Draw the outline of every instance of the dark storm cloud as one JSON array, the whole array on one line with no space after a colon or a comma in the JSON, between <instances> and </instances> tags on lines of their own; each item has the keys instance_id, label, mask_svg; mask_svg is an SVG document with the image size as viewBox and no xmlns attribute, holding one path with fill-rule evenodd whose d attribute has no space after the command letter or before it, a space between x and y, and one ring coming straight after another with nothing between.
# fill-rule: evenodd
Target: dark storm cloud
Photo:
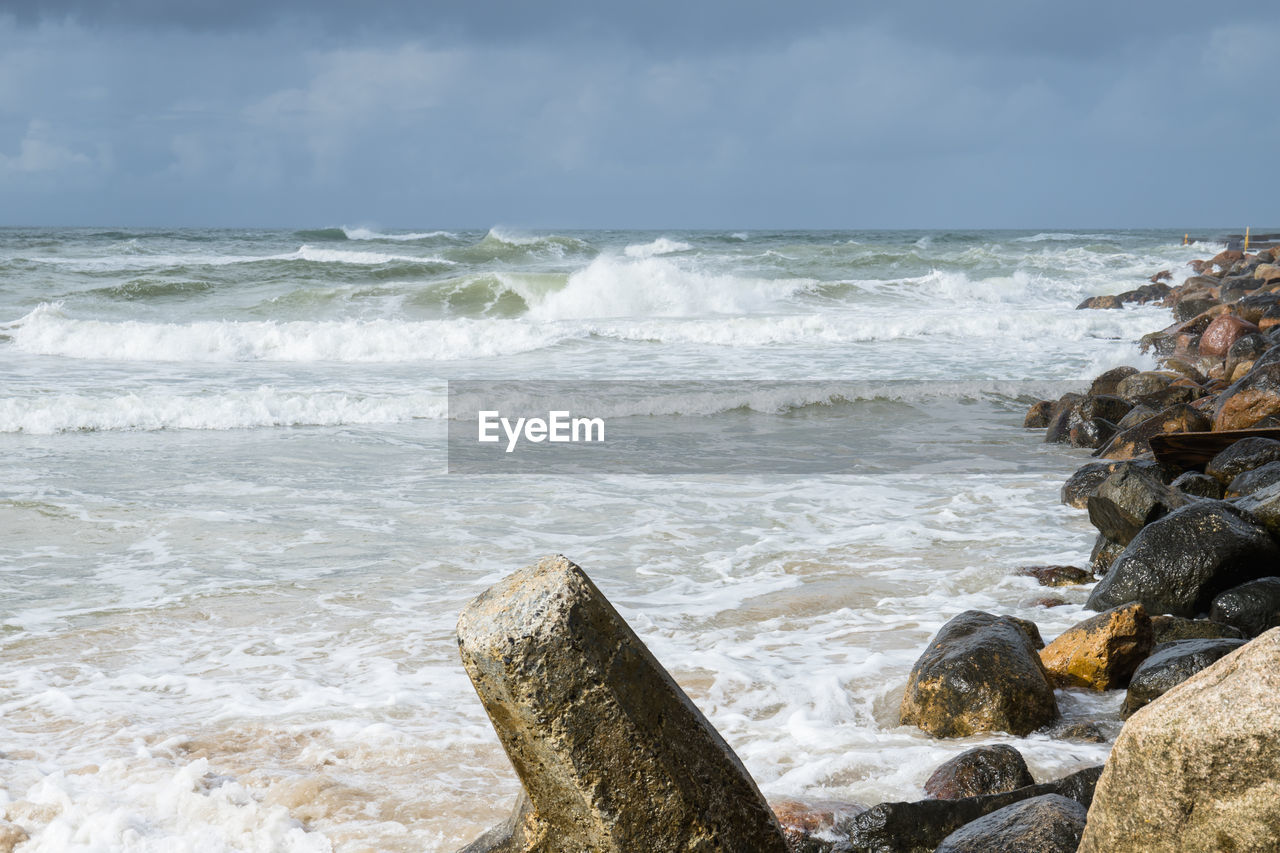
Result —
<instances>
[{"instance_id":1,"label":"dark storm cloud","mask_svg":"<svg viewBox=\"0 0 1280 853\"><path fill-rule=\"evenodd\" d=\"M1260 108L1259 90L1272 75L1280 12L1258 3L1207 15L1191 3L712 3L549 3L260 2L176 3L155 0L0 2L0 180L6 222L290 224L356 222L456 226L512 222L528 224L707 226L1186 225L1236 222L1268 213L1260 198L1222 190L1223 164L1267 162L1280 124L1275 111Z\"/></svg>"}]
</instances>

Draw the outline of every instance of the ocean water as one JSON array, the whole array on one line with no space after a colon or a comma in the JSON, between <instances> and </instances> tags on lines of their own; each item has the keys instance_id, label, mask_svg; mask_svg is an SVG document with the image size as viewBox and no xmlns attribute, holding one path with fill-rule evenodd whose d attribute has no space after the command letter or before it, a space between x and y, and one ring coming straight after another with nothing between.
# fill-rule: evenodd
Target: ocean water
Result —
<instances>
[{"instance_id":1,"label":"ocean water","mask_svg":"<svg viewBox=\"0 0 1280 853\"><path fill-rule=\"evenodd\" d=\"M350 227L306 231L5 229L0 240L0 813L31 835L19 851L452 851L505 814L519 786L459 663L452 627L465 602L504 575L549 553L565 553L589 573L735 749L770 798L915 799L933 766L978 742L1014 742L1042 780L1103 760L1109 747L1036 735L937 741L894 722L906 674L930 636L955 613L974 607L1035 619L1048 639L1081 618L1084 590L1046 590L1010 572L1022 564L1083 563L1093 538L1083 513L1058 505L1059 484L1087 454L1050 445L1020 426L1025 406L1118 364L1150 365L1132 342L1167 322L1167 310L1073 311L1083 297L1134 288L1160 268L1186 278L1185 261L1206 254L1171 232L519 232L515 230L390 232ZM803 413L858 441L859 461L848 470L802 476L462 475L446 473L446 381L463 379L867 381L868 392L845 400L720 398L655 416L710 419L730 427L748 413ZM1116 713L1120 697L1060 692L1067 718ZM1053 593L1069 604L1045 609L1033 600Z\"/></svg>"}]
</instances>

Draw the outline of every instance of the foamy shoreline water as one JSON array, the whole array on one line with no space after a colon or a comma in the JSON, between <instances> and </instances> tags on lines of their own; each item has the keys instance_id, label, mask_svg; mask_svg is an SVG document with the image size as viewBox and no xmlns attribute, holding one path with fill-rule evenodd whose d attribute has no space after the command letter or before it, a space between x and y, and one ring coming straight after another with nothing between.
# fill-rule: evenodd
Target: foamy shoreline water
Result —
<instances>
[{"instance_id":1,"label":"foamy shoreline water","mask_svg":"<svg viewBox=\"0 0 1280 853\"><path fill-rule=\"evenodd\" d=\"M939 761L986 738L941 743L894 725L896 699L919 649L948 617L971 606L1034 618L1048 637L1078 621L1083 590L1065 608L1033 608L1034 581L1008 575L1016 565L1081 561L1091 542L1086 520L1057 504L1057 487L1083 454L1046 446L1022 429L1020 396L972 391L991 380L1078 381L1137 355L1132 340L1159 323L1159 309L1073 313L1074 303L1201 254L1163 233L1017 234L477 234L442 232L95 232L47 230L0 231L0 355L9 369L0 402L3 647L7 667L0 675L0 805L33 836L26 850L452 850L505 813L516 782L456 659L451 627L461 604L502 575L546 553L564 552L586 569L729 741L769 795L907 800ZM856 400L831 416L869 436L864 466L845 474L792 482L760 477L671 483L635 475L569 481L443 475L443 380L551 375L560 378L854 378L953 382L955 393ZM1100 761L1107 746L1017 739L1039 779ZM1067 691L1064 712L1086 716L1109 700Z\"/></svg>"}]
</instances>

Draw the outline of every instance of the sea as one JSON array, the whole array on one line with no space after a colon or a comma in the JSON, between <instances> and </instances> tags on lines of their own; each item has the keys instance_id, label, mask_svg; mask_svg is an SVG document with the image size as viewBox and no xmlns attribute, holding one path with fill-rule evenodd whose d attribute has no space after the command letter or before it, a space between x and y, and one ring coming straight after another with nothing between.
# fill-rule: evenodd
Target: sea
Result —
<instances>
[{"instance_id":1,"label":"sea","mask_svg":"<svg viewBox=\"0 0 1280 853\"><path fill-rule=\"evenodd\" d=\"M471 597L543 555L563 553L585 570L734 749L768 798L863 802L916 799L935 765L979 743L1013 743L1041 782L1104 760L1111 745L1040 734L937 740L896 720L909 668L944 621L971 608L1034 619L1047 640L1082 618L1087 588L1046 589L1014 571L1026 565L1085 564L1093 537L1084 513L1059 504L1060 484L1088 456L1021 427L1029 403L1075 389L1112 365L1153 366L1135 340L1170 321L1158 305L1075 311L1084 297L1133 289L1161 269L1185 279L1188 260L1218 251L1166 231L635 231L383 229L350 226L307 229L0 229L0 816L28 834L18 852L150 851L453 851L505 816L520 786L458 658L454 621ZM728 431L745 419L805 417L857 452L821 470L569 471L453 472L448 463L449 381L687 381L707 392L701 402L629 413ZM1059 691L1065 720L1116 717L1121 695ZM823 383L852 383L863 390L828 394Z\"/></svg>"}]
</instances>

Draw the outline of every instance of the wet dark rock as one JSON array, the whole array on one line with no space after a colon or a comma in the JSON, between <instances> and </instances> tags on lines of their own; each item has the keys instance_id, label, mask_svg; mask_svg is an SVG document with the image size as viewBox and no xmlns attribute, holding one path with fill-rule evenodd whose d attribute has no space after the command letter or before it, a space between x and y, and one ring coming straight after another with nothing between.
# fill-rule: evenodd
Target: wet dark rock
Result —
<instances>
[{"instance_id":1,"label":"wet dark rock","mask_svg":"<svg viewBox=\"0 0 1280 853\"><path fill-rule=\"evenodd\" d=\"M1090 387L1088 396L1116 395L1119 383L1125 379L1139 372L1136 368L1129 366L1119 366L1106 371L1095 378Z\"/></svg>"},{"instance_id":2,"label":"wet dark rock","mask_svg":"<svg viewBox=\"0 0 1280 853\"><path fill-rule=\"evenodd\" d=\"M1243 633L1234 627L1205 619L1192 619L1164 614L1152 617L1153 642L1155 646L1180 640L1195 639L1244 639Z\"/></svg>"},{"instance_id":3,"label":"wet dark rock","mask_svg":"<svg viewBox=\"0 0 1280 853\"><path fill-rule=\"evenodd\" d=\"M1280 482L1280 461L1268 463L1243 473L1234 478L1228 486L1225 493L1227 498L1234 498L1252 494Z\"/></svg>"},{"instance_id":4,"label":"wet dark rock","mask_svg":"<svg viewBox=\"0 0 1280 853\"><path fill-rule=\"evenodd\" d=\"M1066 505L1078 508L1086 508L1088 497L1096 492L1098 486L1111 475L1118 465L1123 464L1118 462L1091 462L1077 469L1062 486L1060 493L1061 502Z\"/></svg>"},{"instance_id":5,"label":"wet dark rock","mask_svg":"<svg viewBox=\"0 0 1280 853\"><path fill-rule=\"evenodd\" d=\"M1134 406L1117 424L1117 428L1122 431L1137 425L1158 414L1159 410L1148 405L1140 404Z\"/></svg>"},{"instance_id":6,"label":"wet dark rock","mask_svg":"<svg viewBox=\"0 0 1280 853\"><path fill-rule=\"evenodd\" d=\"M1126 718L1196 673L1245 644L1246 640L1228 639L1188 639L1160 645L1153 652L1136 670L1131 678L1122 709L1122 713Z\"/></svg>"},{"instance_id":7,"label":"wet dark rock","mask_svg":"<svg viewBox=\"0 0 1280 853\"><path fill-rule=\"evenodd\" d=\"M1233 501L1237 506L1249 513L1263 524L1274 537L1280 537L1280 484L1263 488L1248 495L1238 498Z\"/></svg>"},{"instance_id":8,"label":"wet dark rock","mask_svg":"<svg viewBox=\"0 0 1280 853\"><path fill-rule=\"evenodd\" d=\"M1231 346L1227 354L1227 358L1238 361L1254 361L1262 355L1274 344L1262 334L1252 333L1238 338Z\"/></svg>"},{"instance_id":9,"label":"wet dark rock","mask_svg":"<svg viewBox=\"0 0 1280 853\"><path fill-rule=\"evenodd\" d=\"M1095 577L1101 578L1107 574L1116 559L1123 553L1127 546L1124 544L1110 539L1103 534L1099 534L1096 540L1090 556L1090 569Z\"/></svg>"},{"instance_id":10,"label":"wet dark rock","mask_svg":"<svg viewBox=\"0 0 1280 853\"><path fill-rule=\"evenodd\" d=\"M1265 292L1267 293L1255 293L1244 297L1236 303L1236 311L1242 318L1256 325L1269 309L1280 306L1280 294Z\"/></svg>"},{"instance_id":11,"label":"wet dark rock","mask_svg":"<svg viewBox=\"0 0 1280 853\"><path fill-rule=\"evenodd\" d=\"M1259 437L1242 438L1212 458L1205 468L1205 473L1212 476L1225 486L1241 474L1271 462L1280 461L1280 442L1274 439Z\"/></svg>"},{"instance_id":12,"label":"wet dark rock","mask_svg":"<svg viewBox=\"0 0 1280 853\"><path fill-rule=\"evenodd\" d=\"M1057 587L1084 584L1093 581L1092 574L1083 569L1072 566L1058 566L1036 566L1022 567L1015 571L1016 575L1035 578L1041 586Z\"/></svg>"},{"instance_id":13,"label":"wet dark rock","mask_svg":"<svg viewBox=\"0 0 1280 853\"><path fill-rule=\"evenodd\" d=\"M1036 784L1020 752L1006 743L975 747L952 758L940 765L924 784L924 791L929 798L951 800L1010 791Z\"/></svg>"},{"instance_id":14,"label":"wet dark rock","mask_svg":"<svg viewBox=\"0 0 1280 853\"><path fill-rule=\"evenodd\" d=\"M1219 300L1213 297L1196 297L1179 300L1173 309L1174 318L1179 322L1185 322L1192 319L1219 304Z\"/></svg>"},{"instance_id":15,"label":"wet dark rock","mask_svg":"<svg viewBox=\"0 0 1280 853\"><path fill-rule=\"evenodd\" d=\"M971 610L960 614L943 626L913 667L900 708L900 722L905 725L915 725L938 737L961 737L984 731L1005 731L1022 736L1052 721L1059 715L1053 689L1036 649L1044 645L1033 622Z\"/></svg>"},{"instance_id":16,"label":"wet dark rock","mask_svg":"<svg viewBox=\"0 0 1280 853\"><path fill-rule=\"evenodd\" d=\"M1190 617L1206 611L1216 594L1250 580L1271 575L1280 557L1280 547L1256 519L1226 501L1201 500L1176 510L1142 528L1091 593L1086 606L1099 611L1130 602L1140 602L1150 614L1168 613Z\"/></svg>"},{"instance_id":17,"label":"wet dark rock","mask_svg":"<svg viewBox=\"0 0 1280 853\"><path fill-rule=\"evenodd\" d=\"M1073 426L1072 418L1074 414L1078 423L1078 414L1074 407L1085 398L1082 394L1069 392L1054 402L1050 410L1045 439L1045 443L1060 443L1068 440L1071 427Z\"/></svg>"},{"instance_id":18,"label":"wet dark rock","mask_svg":"<svg viewBox=\"0 0 1280 853\"><path fill-rule=\"evenodd\" d=\"M1131 465L1117 468L1086 501L1091 523L1109 539L1127 545L1145 525L1190 502L1185 494L1166 485L1152 467L1140 467Z\"/></svg>"},{"instance_id":19,"label":"wet dark rock","mask_svg":"<svg viewBox=\"0 0 1280 853\"><path fill-rule=\"evenodd\" d=\"M1007 806L966 825L947 836L936 849L936 853L1075 853L1086 823L1086 809L1075 800L1054 794L1047 794Z\"/></svg>"},{"instance_id":20,"label":"wet dark rock","mask_svg":"<svg viewBox=\"0 0 1280 853\"><path fill-rule=\"evenodd\" d=\"M1280 577L1273 576L1252 581L1230 589L1215 597L1210 610L1210 619L1237 628L1248 637L1255 637L1274 627L1280 627ZM1275 568L1280 572L1280 564Z\"/></svg>"},{"instance_id":21,"label":"wet dark rock","mask_svg":"<svg viewBox=\"0 0 1280 853\"><path fill-rule=\"evenodd\" d=\"M1087 809L1103 767L1097 766L1079 771L1056 781L1024 787L1008 792L954 800L929 799L913 802L893 802L877 804L856 818L849 838L834 849L840 853L871 851L878 853L932 853L945 838L960 827L1011 804L1047 794L1058 794L1071 798Z\"/></svg>"},{"instance_id":22,"label":"wet dark rock","mask_svg":"<svg viewBox=\"0 0 1280 853\"><path fill-rule=\"evenodd\" d=\"M1165 360L1164 365L1166 369L1177 373L1182 377L1190 380L1198 385L1204 385L1208 378L1193 364L1187 360L1174 357Z\"/></svg>"},{"instance_id":23,"label":"wet dark rock","mask_svg":"<svg viewBox=\"0 0 1280 853\"><path fill-rule=\"evenodd\" d=\"M560 853L590 850L647 850L786 851L779 823L738 758L582 570L559 555L512 574L470 602L459 616L457 634L463 663L531 802L514 826L507 822L484 837L498 842L478 850Z\"/></svg>"},{"instance_id":24,"label":"wet dark rock","mask_svg":"<svg viewBox=\"0 0 1280 853\"><path fill-rule=\"evenodd\" d=\"M1222 484L1211 476L1194 471L1187 471L1180 475L1171 483L1171 487L1189 496L1214 499L1221 499L1224 495L1224 490Z\"/></svg>"},{"instance_id":25,"label":"wet dark rock","mask_svg":"<svg viewBox=\"0 0 1280 853\"><path fill-rule=\"evenodd\" d=\"M1024 418L1024 428L1044 428L1048 426L1051 412L1053 407L1053 401L1044 400L1036 402L1030 406Z\"/></svg>"}]
</instances>

